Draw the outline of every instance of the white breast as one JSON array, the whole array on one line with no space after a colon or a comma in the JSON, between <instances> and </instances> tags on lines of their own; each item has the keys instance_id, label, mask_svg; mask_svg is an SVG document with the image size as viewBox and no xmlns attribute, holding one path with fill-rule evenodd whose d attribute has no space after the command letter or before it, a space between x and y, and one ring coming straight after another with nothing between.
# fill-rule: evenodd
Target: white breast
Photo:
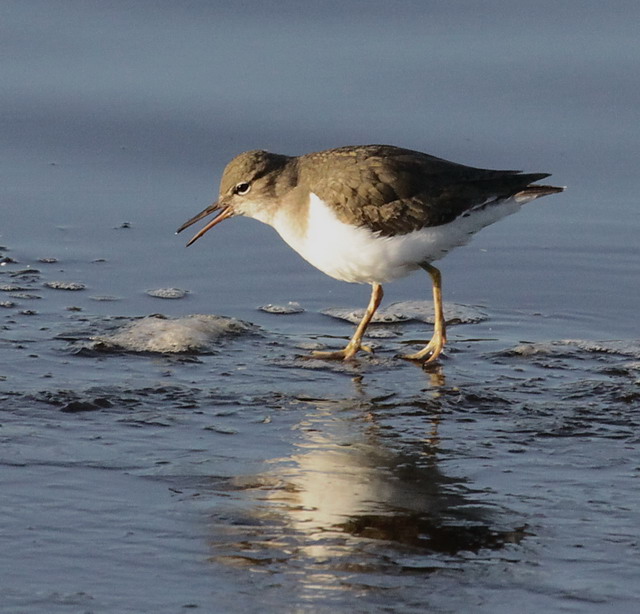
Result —
<instances>
[{"instance_id":1,"label":"white breast","mask_svg":"<svg viewBox=\"0 0 640 614\"><path fill-rule=\"evenodd\" d=\"M522 203L512 199L471 212L468 216L462 216L450 223L392 237L384 237L363 227L357 227L340 221L329 206L316 195L311 193L306 231L299 231L300 225L292 224L286 215L276 213L270 223L287 243L311 264L331 277L348 282L365 283L382 283L403 277L419 267L420 263L432 262L442 257L451 249L467 242L476 231L519 209Z\"/></svg>"}]
</instances>

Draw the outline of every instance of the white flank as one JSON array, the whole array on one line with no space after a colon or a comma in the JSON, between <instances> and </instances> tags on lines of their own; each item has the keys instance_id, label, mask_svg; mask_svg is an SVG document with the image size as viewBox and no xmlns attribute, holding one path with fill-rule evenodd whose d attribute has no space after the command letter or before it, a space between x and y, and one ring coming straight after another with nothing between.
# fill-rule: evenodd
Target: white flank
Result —
<instances>
[{"instance_id":1,"label":"white flank","mask_svg":"<svg viewBox=\"0 0 640 614\"><path fill-rule=\"evenodd\" d=\"M436 261L452 249L467 243L475 232L518 210L525 200L511 199L477 208L447 224L411 232L407 234L390 237L384 237L365 228L342 223L329 206L316 195L312 193L310 197L309 216L305 234L296 231L296 226L289 223L287 216L276 214L270 223L287 243L311 264L331 277L348 282L365 283L382 283L400 278L419 268L419 264Z\"/></svg>"}]
</instances>

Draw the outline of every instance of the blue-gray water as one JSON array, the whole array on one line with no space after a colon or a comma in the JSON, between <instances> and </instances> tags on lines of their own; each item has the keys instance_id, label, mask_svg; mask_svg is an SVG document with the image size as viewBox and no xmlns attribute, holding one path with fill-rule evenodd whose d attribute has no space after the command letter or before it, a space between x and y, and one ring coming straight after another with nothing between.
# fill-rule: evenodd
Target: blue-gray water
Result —
<instances>
[{"instance_id":1,"label":"blue-gray water","mask_svg":"<svg viewBox=\"0 0 640 614\"><path fill-rule=\"evenodd\" d=\"M0 3L0 493L0 612L25 612L636 612L640 591L637 580L640 393L638 160L640 151L639 4L582 2L317 2L310 6L292 2L6 2ZM409 342L429 338L431 325L415 320L371 328L377 353L346 364L304 360L310 348L343 344L353 327L322 312L364 307L369 290L329 279L305 263L268 228L248 219L225 222L188 250L173 230L215 198L222 166L236 153L256 147L293 155L351 143L394 143L472 165L549 172L566 193L534 202L442 260L445 300L476 316L450 327L446 357L428 371L394 358ZM172 319L195 314L225 315L256 325L185 354L125 351L101 342L142 317L160 313ZM386 303L431 298L427 276L419 274L386 287ZM279 316L257 308L299 302L303 312ZM187 290L183 299L161 299L146 293L163 287ZM65 290L58 282L84 284L84 290Z\"/></svg>"}]
</instances>

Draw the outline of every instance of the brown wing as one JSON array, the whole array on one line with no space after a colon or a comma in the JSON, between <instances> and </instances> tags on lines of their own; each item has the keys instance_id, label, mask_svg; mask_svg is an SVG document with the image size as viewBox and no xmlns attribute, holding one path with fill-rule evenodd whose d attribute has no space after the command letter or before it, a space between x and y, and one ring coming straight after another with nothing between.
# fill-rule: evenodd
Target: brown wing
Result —
<instances>
[{"instance_id":1,"label":"brown wing","mask_svg":"<svg viewBox=\"0 0 640 614\"><path fill-rule=\"evenodd\" d=\"M548 176L544 173L522 174L518 171L501 171L475 168L451 162L418 152L384 145L343 147L329 152L310 154L305 158L313 158L313 164L305 164L305 171L323 180L312 183L319 187L317 194L321 199L333 205L339 218L345 222L366 227L385 236L407 233L422 228L446 224L469 210L492 201L499 201L526 190L531 183ZM547 189L546 194L562 190L548 186L531 186L534 190Z\"/></svg>"}]
</instances>

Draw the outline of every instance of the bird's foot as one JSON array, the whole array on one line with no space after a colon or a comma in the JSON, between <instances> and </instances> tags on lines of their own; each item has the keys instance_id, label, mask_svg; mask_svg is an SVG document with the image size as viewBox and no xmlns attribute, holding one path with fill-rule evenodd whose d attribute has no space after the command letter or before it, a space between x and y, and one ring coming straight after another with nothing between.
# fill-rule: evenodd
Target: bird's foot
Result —
<instances>
[{"instance_id":1,"label":"bird's foot","mask_svg":"<svg viewBox=\"0 0 640 614\"><path fill-rule=\"evenodd\" d=\"M335 351L313 351L311 355L314 358L334 360L349 360L360 350L370 353L373 353L373 349L369 346L358 344L348 344L344 349Z\"/></svg>"},{"instance_id":2,"label":"bird's foot","mask_svg":"<svg viewBox=\"0 0 640 614\"><path fill-rule=\"evenodd\" d=\"M425 348L418 352L411 354L404 354L399 357L408 360L425 363L436 361L442 352L447 338L442 334L434 334L434 335Z\"/></svg>"}]
</instances>

